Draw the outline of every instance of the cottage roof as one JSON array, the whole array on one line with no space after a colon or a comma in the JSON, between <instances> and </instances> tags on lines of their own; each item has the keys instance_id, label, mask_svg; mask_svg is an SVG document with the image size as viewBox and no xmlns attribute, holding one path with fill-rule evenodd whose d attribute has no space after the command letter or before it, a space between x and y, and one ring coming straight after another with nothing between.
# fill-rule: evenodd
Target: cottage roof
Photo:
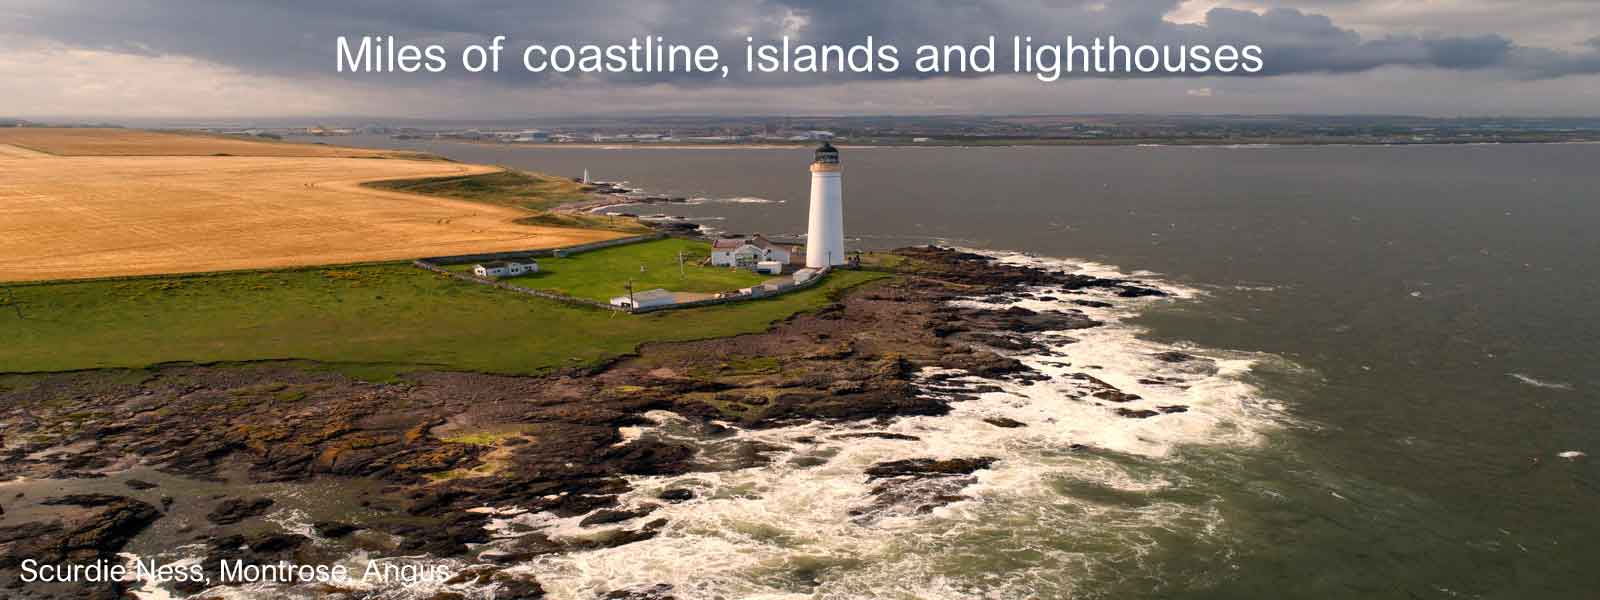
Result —
<instances>
[{"instance_id":1,"label":"cottage roof","mask_svg":"<svg viewBox=\"0 0 1600 600\"><path fill-rule=\"evenodd\" d=\"M787 251L792 250L792 246L788 245L775 243L769 240L759 233L749 237L720 238L713 241L713 248L720 249L735 249L748 244L763 249L779 249Z\"/></svg>"},{"instance_id":2,"label":"cottage roof","mask_svg":"<svg viewBox=\"0 0 1600 600\"><path fill-rule=\"evenodd\" d=\"M503 268L508 266L506 262L500 261L491 261L478 264L477 266L489 269Z\"/></svg>"}]
</instances>

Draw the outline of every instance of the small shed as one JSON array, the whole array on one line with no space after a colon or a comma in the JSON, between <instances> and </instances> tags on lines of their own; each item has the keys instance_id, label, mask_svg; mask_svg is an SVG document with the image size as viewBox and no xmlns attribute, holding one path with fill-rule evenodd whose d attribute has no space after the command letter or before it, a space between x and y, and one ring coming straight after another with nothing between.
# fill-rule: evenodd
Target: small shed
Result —
<instances>
[{"instance_id":1,"label":"small shed","mask_svg":"<svg viewBox=\"0 0 1600 600\"><path fill-rule=\"evenodd\" d=\"M660 288L640 292L636 292L631 295L616 296L610 299L610 305L632 310L669 305L675 303L675 295L671 292Z\"/></svg>"},{"instance_id":2,"label":"small shed","mask_svg":"<svg viewBox=\"0 0 1600 600\"><path fill-rule=\"evenodd\" d=\"M784 263L776 260L766 260L756 263L756 272L773 275L777 275L782 273Z\"/></svg>"},{"instance_id":3,"label":"small shed","mask_svg":"<svg viewBox=\"0 0 1600 600\"><path fill-rule=\"evenodd\" d=\"M804 284L819 275L818 269L804 268L797 271L793 275L793 280L796 285Z\"/></svg>"}]
</instances>

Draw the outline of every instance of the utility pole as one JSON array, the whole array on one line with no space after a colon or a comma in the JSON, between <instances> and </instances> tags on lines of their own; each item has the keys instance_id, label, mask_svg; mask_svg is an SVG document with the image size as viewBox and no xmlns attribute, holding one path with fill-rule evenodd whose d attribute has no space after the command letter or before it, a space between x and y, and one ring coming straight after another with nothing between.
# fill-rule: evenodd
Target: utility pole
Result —
<instances>
[{"instance_id":1,"label":"utility pole","mask_svg":"<svg viewBox=\"0 0 1600 600\"><path fill-rule=\"evenodd\" d=\"M686 278L684 266L684 258L683 251L679 250L677 254L678 264L680 268L680 279Z\"/></svg>"},{"instance_id":2,"label":"utility pole","mask_svg":"<svg viewBox=\"0 0 1600 600\"><path fill-rule=\"evenodd\" d=\"M633 290L633 284L631 279L628 279L625 285L629 299L629 307L630 313L636 306Z\"/></svg>"}]
</instances>

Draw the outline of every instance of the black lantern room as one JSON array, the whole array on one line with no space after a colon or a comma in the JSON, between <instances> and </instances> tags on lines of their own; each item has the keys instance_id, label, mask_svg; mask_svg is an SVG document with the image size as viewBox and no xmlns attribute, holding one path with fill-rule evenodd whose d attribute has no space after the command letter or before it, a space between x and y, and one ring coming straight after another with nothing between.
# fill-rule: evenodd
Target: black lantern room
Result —
<instances>
[{"instance_id":1,"label":"black lantern room","mask_svg":"<svg viewBox=\"0 0 1600 600\"><path fill-rule=\"evenodd\" d=\"M839 164L839 159L838 150L825 140L822 145L815 150L814 164Z\"/></svg>"}]
</instances>

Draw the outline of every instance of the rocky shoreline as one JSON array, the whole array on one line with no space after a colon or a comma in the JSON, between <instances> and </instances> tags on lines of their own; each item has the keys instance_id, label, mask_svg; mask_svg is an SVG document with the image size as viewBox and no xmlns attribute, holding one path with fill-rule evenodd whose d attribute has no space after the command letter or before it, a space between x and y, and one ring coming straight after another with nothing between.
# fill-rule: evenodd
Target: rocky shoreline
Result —
<instances>
[{"instance_id":1,"label":"rocky shoreline","mask_svg":"<svg viewBox=\"0 0 1600 600\"><path fill-rule=\"evenodd\" d=\"M542 598L538 582L502 569L535 556L633 543L658 535L666 520L650 518L654 505L618 506L617 497L631 488L625 477L760 468L785 448L731 438L730 429L771 427L816 420L855 421L948 413L951 404L992 389L961 379L971 375L1027 384L1045 377L1005 354L1040 350L1029 334L1072 331L1100 325L1081 312L962 307L953 300L1083 296L1085 306L1102 305L1107 299L1165 295L1135 281L1091 277L997 263L990 257L928 246L894 251L895 276L851 290L820 310L791 317L763 333L692 342L650 344L601 368L532 377L421 371L389 383L371 383L295 362L208 366L170 365L143 371L91 371L40 376L0 392L1 462L0 581L8 598L118 598L127 590L120 584L38 586L21 584L17 572L22 560L85 562L140 549L202 548L213 586L217 560L325 564L358 549L379 557L426 555L468 561L454 581L492 587L500 598ZM962 499L960 492L993 456L885 462L861 474L875 485L869 499L848 517L864 524L887 514L916 514ZM498 513L485 508L581 518L586 535L561 537L534 530L492 537L486 527ZM706 446L628 435L630 429L650 425L649 411L668 411L687 418ZM1135 411L1115 407L1138 398L1083 373L1085 393L1076 400L1101 404L1131 419L1183 411L1181 406ZM266 517L281 510L303 515L308 527L293 532ZM671 589L618 590L612 597L671 597ZM692 490L669 489L656 503L696 502ZM327 585L318 595L359 598L357 591ZM178 584L177 592L198 593L204 584ZM1009 419L995 419L993 427L1025 426ZM1176 354L1163 361L1203 360Z\"/></svg>"}]
</instances>

